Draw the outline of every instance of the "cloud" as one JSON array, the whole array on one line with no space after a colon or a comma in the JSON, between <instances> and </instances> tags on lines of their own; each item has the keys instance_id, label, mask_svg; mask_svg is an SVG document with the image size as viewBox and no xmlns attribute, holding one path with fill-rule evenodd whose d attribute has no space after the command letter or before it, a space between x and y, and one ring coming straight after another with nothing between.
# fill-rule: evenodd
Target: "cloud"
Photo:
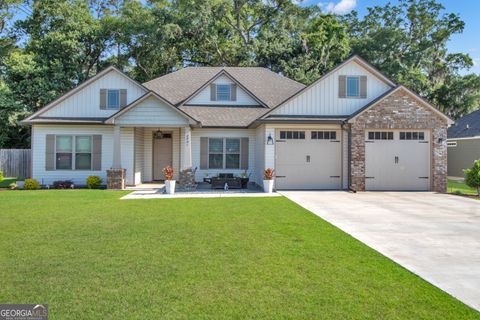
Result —
<instances>
[{"instance_id":1,"label":"cloud","mask_svg":"<svg viewBox=\"0 0 480 320\"><path fill-rule=\"evenodd\" d=\"M349 12L354 9L357 5L357 0L341 0L337 3L331 2L326 3L324 2L319 3L320 7L326 12L341 15L345 14Z\"/></svg>"}]
</instances>

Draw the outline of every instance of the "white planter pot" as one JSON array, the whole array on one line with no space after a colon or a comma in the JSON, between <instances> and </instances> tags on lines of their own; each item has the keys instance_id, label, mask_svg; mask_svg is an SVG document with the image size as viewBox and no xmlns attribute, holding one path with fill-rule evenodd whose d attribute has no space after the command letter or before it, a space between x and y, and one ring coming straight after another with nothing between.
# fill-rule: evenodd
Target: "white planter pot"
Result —
<instances>
[{"instance_id":1,"label":"white planter pot","mask_svg":"<svg viewBox=\"0 0 480 320\"><path fill-rule=\"evenodd\" d=\"M263 186L264 192L268 193L272 193L273 192L273 188L274 180L263 180Z\"/></svg>"},{"instance_id":2,"label":"white planter pot","mask_svg":"<svg viewBox=\"0 0 480 320\"><path fill-rule=\"evenodd\" d=\"M17 188L19 189L23 189L24 187L25 182L23 181L16 181Z\"/></svg>"},{"instance_id":3,"label":"white planter pot","mask_svg":"<svg viewBox=\"0 0 480 320\"><path fill-rule=\"evenodd\" d=\"M174 194L175 190L175 186L176 182L175 180L166 180L165 183L166 193L169 194Z\"/></svg>"}]
</instances>

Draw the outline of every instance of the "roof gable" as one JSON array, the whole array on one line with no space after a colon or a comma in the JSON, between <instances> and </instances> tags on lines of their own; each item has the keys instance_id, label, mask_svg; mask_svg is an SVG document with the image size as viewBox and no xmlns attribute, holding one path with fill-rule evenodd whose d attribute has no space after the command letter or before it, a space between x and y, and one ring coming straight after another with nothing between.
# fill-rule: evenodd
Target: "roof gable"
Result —
<instances>
[{"instance_id":1,"label":"roof gable","mask_svg":"<svg viewBox=\"0 0 480 320\"><path fill-rule=\"evenodd\" d=\"M104 122L107 124L118 124L141 125L150 124L158 126L179 125L197 125L198 121L176 107L172 105L162 97L153 92L149 92L113 115Z\"/></svg>"},{"instance_id":2,"label":"roof gable","mask_svg":"<svg viewBox=\"0 0 480 320\"><path fill-rule=\"evenodd\" d=\"M111 89L124 89L128 86L131 90L127 93L128 101L136 100L140 96L149 91L139 83L131 78L121 71L113 66L110 66L77 86L34 113L23 121L27 123L41 116L54 117L60 117L64 116L84 118L91 117L103 117L107 118L115 111L109 110L99 110L99 87ZM66 110L57 112L59 108L67 108ZM70 101L72 99L75 101Z\"/></svg>"},{"instance_id":3,"label":"roof gable","mask_svg":"<svg viewBox=\"0 0 480 320\"><path fill-rule=\"evenodd\" d=\"M477 110L458 119L448 130L448 139L463 138L475 137L480 136L480 110Z\"/></svg>"}]
</instances>

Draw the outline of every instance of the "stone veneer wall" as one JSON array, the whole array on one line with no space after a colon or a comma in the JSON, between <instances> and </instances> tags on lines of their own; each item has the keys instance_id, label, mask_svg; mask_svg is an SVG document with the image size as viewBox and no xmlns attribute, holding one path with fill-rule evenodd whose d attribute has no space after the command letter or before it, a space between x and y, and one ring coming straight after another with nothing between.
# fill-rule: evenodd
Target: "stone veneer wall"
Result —
<instances>
[{"instance_id":1,"label":"stone veneer wall","mask_svg":"<svg viewBox=\"0 0 480 320\"><path fill-rule=\"evenodd\" d=\"M404 89L399 89L359 115L351 125L352 139L351 180L352 189L359 191L365 191L365 129L430 129L431 133L432 152L431 157L431 187L433 191L440 192L446 192L447 188L447 147L446 143L447 135L447 121L428 107L424 105L415 98Z\"/></svg>"}]
</instances>

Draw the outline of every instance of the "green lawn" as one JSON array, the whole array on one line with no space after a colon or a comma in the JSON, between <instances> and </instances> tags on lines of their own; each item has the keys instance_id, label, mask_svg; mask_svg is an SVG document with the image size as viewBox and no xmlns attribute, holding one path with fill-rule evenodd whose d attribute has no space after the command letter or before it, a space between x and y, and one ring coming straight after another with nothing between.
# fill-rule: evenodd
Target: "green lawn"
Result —
<instances>
[{"instance_id":1,"label":"green lawn","mask_svg":"<svg viewBox=\"0 0 480 320\"><path fill-rule=\"evenodd\" d=\"M50 319L223 319L227 318L288 319L480 319L480 314L285 198L249 198L142 200L122 201L118 199L124 192L81 190L59 191L0 191L0 302L5 303L45 303L49 305Z\"/></svg>"},{"instance_id":2,"label":"green lawn","mask_svg":"<svg viewBox=\"0 0 480 320\"><path fill-rule=\"evenodd\" d=\"M8 188L10 184L16 182L17 180L17 178L6 177L5 179L4 177L4 179L0 181L0 188Z\"/></svg>"},{"instance_id":3,"label":"green lawn","mask_svg":"<svg viewBox=\"0 0 480 320\"><path fill-rule=\"evenodd\" d=\"M448 190L446 190L450 193L458 193L470 195L477 195L477 190L474 189L469 187L463 182L461 182L453 180L448 180Z\"/></svg>"}]
</instances>

